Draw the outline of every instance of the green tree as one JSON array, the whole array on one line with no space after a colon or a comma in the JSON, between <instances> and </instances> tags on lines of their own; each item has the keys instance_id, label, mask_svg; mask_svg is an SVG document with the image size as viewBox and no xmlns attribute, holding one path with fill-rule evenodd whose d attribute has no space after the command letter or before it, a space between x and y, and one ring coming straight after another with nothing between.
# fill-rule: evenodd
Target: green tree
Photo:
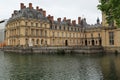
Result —
<instances>
[{"instance_id":1,"label":"green tree","mask_svg":"<svg viewBox=\"0 0 120 80\"><path fill-rule=\"evenodd\" d=\"M100 4L98 5L98 9L99 9L104 13L106 14L106 19L108 23L109 24L113 23L115 21L118 27L119 25L120 27L120 0L100 0Z\"/></svg>"}]
</instances>

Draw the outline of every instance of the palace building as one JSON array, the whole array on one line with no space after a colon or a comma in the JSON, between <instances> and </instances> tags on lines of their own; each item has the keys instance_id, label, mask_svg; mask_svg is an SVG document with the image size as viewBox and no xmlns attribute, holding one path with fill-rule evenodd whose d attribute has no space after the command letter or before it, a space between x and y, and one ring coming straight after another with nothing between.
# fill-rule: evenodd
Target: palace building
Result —
<instances>
[{"instance_id":1,"label":"palace building","mask_svg":"<svg viewBox=\"0 0 120 80\"><path fill-rule=\"evenodd\" d=\"M102 19L103 20L101 25L99 18L97 20L95 25L88 25L85 18L78 17L78 18L77 22L76 20L67 19L65 16L63 19L59 18L56 19L58 20L54 20L54 16L48 15L47 17L46 12L46 11L41 8L40 9L37 5L36 9L33 8L32 3L29 3L29 7L26 7L22 2L20 5L20 10L14 10L14 11L11 17L8 21L5 28L5 37L6 45L15 47L20 46L28 47L33 46L37 47L38 46L55 46L59 47L66 46L103 46L107 51L107 49L112 50L120 50L120 28L113 27L109 27L106 23L105 17L104 13Z\"/></svg>"}]
</instances>

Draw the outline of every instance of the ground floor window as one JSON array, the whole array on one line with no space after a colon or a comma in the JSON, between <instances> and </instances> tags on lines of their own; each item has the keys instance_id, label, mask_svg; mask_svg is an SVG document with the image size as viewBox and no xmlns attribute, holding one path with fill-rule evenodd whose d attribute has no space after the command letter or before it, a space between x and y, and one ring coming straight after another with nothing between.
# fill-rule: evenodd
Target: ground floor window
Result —
<instances>
[{"instance_id":1,"label":"ground floor window","mask_svg":"<svg viewBox=\"0 0 120 80\"><path fill-rule=\"evenodd\" d=\"M109 32L109 43L110 45L114 45L114 32Z\"/></svg>"}]
</instances>

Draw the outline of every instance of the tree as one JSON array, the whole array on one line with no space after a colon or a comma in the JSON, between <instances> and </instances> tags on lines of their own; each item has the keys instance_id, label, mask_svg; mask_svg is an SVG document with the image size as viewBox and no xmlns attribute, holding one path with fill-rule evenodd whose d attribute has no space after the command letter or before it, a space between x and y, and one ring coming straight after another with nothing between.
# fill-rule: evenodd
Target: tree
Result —
<instances>
[{"instance_id":1,"label":"tree","mask_svg":"<svg viewBox=\"0 0 120 80\"><path fill-rule=\"evenodd\" d=\"M120 0L100 0L100 4L98 5L98 9L99 9L104 13L106 14L106 19L108 23L109 24L113 23L115 21L117 26L120 26Z\"/></svg>"}]
</instances>

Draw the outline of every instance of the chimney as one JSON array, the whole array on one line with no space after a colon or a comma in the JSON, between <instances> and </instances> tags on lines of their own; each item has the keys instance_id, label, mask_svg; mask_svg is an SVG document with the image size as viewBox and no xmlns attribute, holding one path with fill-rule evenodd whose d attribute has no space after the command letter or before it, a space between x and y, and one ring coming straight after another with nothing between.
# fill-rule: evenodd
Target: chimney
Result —
<instances>
[{"instance_id":1,"label":"chimney","mask_svg":"<svg viewBox=\"0 0 120 80\"><path fill-rule=\"evenodd\" d=\"M39 11L43 11L42 7L41 9L40 7Z\"/></svg>"},{"instance_id":2,"label":"chimney","mask_svg":"<svg viewBox=\"0 0 120 80\"><path fill-rule=\"evenodd\" d=\"M66 21L66 17L64 17L63 21L65 22Z\"/></svg>"},{"instance_id":3,"label":"chimney","mask_svg":"<svg viewBox=\"0 0 120 80\"><path fill-rule=\"evenodd\" d=\"M81 24L81 17L78 17L78 24Z\"/></svg>"},{"instance_id":4,"label":"chimney","mask_svg":"<svg viewBox=\"0 0 120 80\"><path fill-rule=\"evenodd\" d=\"M56 20L60 23L61 22L61 18L59 18Z\"/></svg>"},{"instance_id":5,"label":"chimney","mask_svg":"<svg viewBox=\"0 0 120 80\"><path fill-rule=\"evenodd\" d=\"M67 21L70 26L71 24L71 19L68 19Z\"/></svg>"},{"instance_id":6,"label":"chimney","mask_svg":"<svg viewBox=\"0 0 120 80\"><path fill-rule=\"evenodd\" d=\"M14 15L15 14L12 14L12 18Z\"/></svg>"},{"instance_id":7,"label":"chimney","mask_svg":"<svg viewBox=\"0 0 120 80\"><path fill-rule=\"evenodd\" d=\"M16 15L17 14L17 10L14 10L14 14Z\"/></svg>"},{"instance_id":8,"label":"chimney","mask_svg":"<svg viewBox=\"0 0 120 80\"><path fill-rule=\"evenodd\" d=\"M39 11L39 7L37 5L36 10Z\"/></svg>"},{"instance_id":9,"label":"chimney","mask_svg":"<svg viewBox=\"0 0 120 80\"><path fill-rule=\"evenodd\" d=\"M73 20L72 23L73 26L77 25L76 24L76 20Z\"/></svg>"},{"instance_id":10,"label":"chimney","mask_svg":"<svg viewBox=\"0 0 120 80\"><path fill-rule=\"evenodd\" d=\"M43 11L43 16L46 17L46 11Z\"/></svg>"},{"instance_id":11,"label":"chimney","mask_svg":"<svg viewBox=\"0 0 120 80\"><path fill-rule=\"evenodd\" d=\"M49 15L48 15L47 18L49 21L51 16Z\"/></svg>"},{"instance_id":12,"label":"chimney","mask_svg":"<svg viewBox=\"0 0 120 80\"><path fill-rule=\"evenodd\" d=\"M24 3L20 3L20 9L24 9Z\"/></svg>"},{"instance_id":13,"label":"chimney","mask_svg":"<svg viewBox=\"0 0 120 80\"><path fill-rule=\"evenodd\" d=\"M54 20L54 16L51 16L50 19L53 23Z\"/></svg>"},{"instance_id":14,"label":"chimney","mask_svg":"<svg viewBox=\"0 0 120 80\"><path fill-rule=\"evenodd\" d=\"M53 24L54 18L54 17L50 15L47 16L48 20L50 20Z\"/></svg>"},{"instance_id":15,"label":"chimney","mask_svg":"<svg viewBox=\"0 0 120 80\"><path fill-rule=\"evenodd\" d=\"M26 8L26 6L23 7Z\"/></svg>"},{"instance_id":16,"label":"chimney","mask_svg":"<svg viewBox=\"0 0 120 80\"><path fill-rule=\"evenodd\" d=\"M29 3L29 9L33 9L32 4L33 3Z\"/></svg>"}]
</instances>

